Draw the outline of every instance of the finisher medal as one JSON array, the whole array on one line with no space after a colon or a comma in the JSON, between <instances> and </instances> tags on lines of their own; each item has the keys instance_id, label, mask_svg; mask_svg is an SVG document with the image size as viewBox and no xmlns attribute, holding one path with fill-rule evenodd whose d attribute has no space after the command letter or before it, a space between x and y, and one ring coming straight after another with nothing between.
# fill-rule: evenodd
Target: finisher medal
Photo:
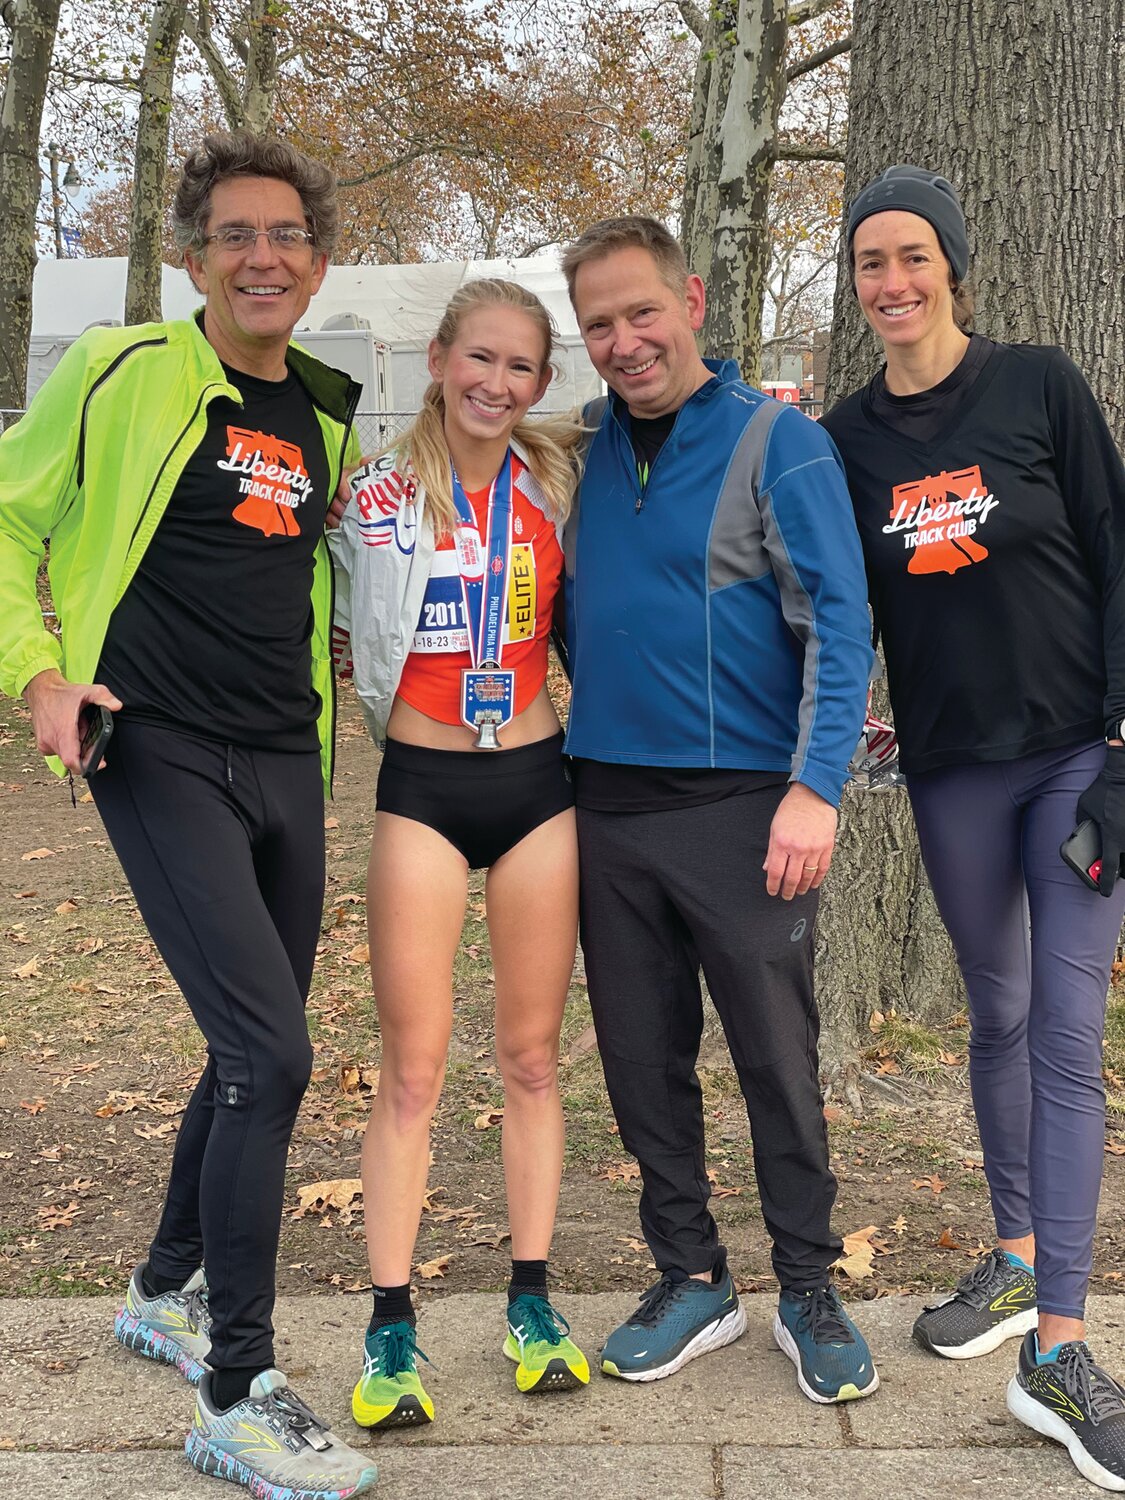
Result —
<instances>
[{"instance_id":1,"label":"finisher medal","mask_svg":"<svg viewBox=\"0 0 1125 1500\"><path fill-rule=\"evenodd\" d=\"M482 550L476 517L455 469L452 475L453 498L458 520L457 550L472 667L462 671L461 716L464 723L479 734L473 748L485 750L501 749L498 733L514 716L514 670L501 668L502 638L510 559L511 455L509 451L490 491L487 512L487 536ZM478 564L483 552L483 570Z\"/></svg>"}]
</instances>

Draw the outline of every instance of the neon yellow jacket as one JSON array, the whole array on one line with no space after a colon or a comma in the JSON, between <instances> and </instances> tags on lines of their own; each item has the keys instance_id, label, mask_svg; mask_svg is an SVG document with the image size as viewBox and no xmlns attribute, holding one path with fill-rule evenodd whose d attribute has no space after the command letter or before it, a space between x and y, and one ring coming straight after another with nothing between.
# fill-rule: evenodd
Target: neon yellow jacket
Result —
<instances>
[{"instance_id":1,"label":"neon yellow jacket","mask_svg":"<svg viewBox=\"0 0 1125 1500\"><path fill-rule=\"evenodd\" d=\"M208 403L220 395L242 403L196 319L87 331L67 350L22 419L0 437L0 691L17 696L35 674L58 667L70 682L93 682L111 613L122 597L156 529L186 463L206 432ZM292 344L288 362L311 397L323 433L330 474L329 497L335 493L343 460L359 452L351 426L361 387ZM333 586L332 567L323 538L316 549L313 582L312 682L323 703L319 729L325 783L331 785L336 694L330 650ZM62 641L45 627L36 593L36 575L45 551L44 538L50 538L49 579ZM53 768L63 775L62 763L51 757Z\"/></svg>"}]
</instances>

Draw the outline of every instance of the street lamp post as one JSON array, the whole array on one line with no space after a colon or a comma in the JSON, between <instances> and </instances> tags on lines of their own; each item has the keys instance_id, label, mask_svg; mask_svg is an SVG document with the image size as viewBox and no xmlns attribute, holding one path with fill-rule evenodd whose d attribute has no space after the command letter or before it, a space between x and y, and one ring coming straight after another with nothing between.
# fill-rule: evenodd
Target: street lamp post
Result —
<instances>
[{"instance_id":1,"label":"street lamp post","mask_svg":"<svg viewBox=\"0 0 1125 1500\"><path fill-rule=\"evenodd\" d=\"M52 218L55 243L56 258L64 258L64 249L61 216L61 195L64 191L66 196L73 202L82 186L82 180L73 161L68 161L65 174L62 179L60 192L59 168L61 156L58 144L51 142L48 147L52 208Z\"/></svg>"}]
</instances>

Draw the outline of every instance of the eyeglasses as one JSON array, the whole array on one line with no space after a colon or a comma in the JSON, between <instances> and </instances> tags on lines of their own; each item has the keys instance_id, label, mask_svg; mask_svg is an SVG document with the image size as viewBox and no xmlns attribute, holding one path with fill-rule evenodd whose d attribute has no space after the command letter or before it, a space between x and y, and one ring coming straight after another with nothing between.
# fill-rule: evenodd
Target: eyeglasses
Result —
<instances>
[{"instance_id":1,"label":"eyeglasses","mask_svg":"<svg viewBox=\"0 0 1125 1500\"><path fill-rule=\"evenodd\" d=\"M313 234L304 228L282 225L263 230L259 230L246 226L227 226L203 238L203 244L216 243L222 249L236 252L250 250L256 243L258 238L264 235L275 249L285 251L300 250L313 245Z\"/></svg>"}]
</instances>

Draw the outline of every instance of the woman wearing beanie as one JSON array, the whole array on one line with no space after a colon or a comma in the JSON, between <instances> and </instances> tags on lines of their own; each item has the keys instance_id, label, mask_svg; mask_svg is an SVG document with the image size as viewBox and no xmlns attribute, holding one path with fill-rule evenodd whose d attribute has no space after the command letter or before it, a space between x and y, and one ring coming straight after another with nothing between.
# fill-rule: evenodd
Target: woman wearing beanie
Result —
<instances>
[{"instance_id":1,"label":"woman wearing beanie","mask_svg":"<svg viewBox=\"0 0 1125 1500\"><path fill-rule=\"evenodd\" d=\"M946 1300L920 1314L913 1332L920 1345L948 1358L969 1359L1023 1336L1007 1405L1023 1423L1066 1445L1082 1474L1105 1488L1125 1492L1125 1390L1095 1363L1085 1342L1084 1313L1104 1149L1103 1027L1109 973L1125 907L1125 881L1118 880L1125 843L1125 471L1093 394L1060 348L999 344L971 331L967 233L956 191L946 179L915 167L896 165L865 187L850 208L847 231L855 291L866 319L883 344L886 364L869 385L844 400L823 421L844 459L866 561L875 627L884 645L892 707L925 866L966 983L970 1013L970 1075L998 1241ZM1088 885L1063 861L1059 846L1086 821L1102 864Z\"/></svg>"}]
</instances>

